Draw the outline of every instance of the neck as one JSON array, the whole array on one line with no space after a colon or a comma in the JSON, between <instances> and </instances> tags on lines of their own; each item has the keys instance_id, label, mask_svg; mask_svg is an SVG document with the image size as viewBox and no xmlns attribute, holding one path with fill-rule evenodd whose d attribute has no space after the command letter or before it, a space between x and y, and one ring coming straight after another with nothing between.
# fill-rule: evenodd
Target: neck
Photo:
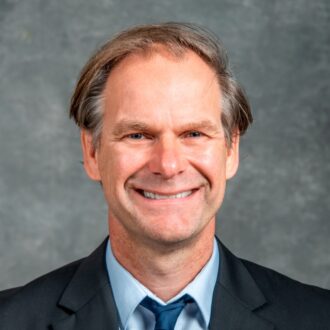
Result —
<instances>
[{"instance_id":1,"label":"neck","mask_svg":"<svg viewBox=\"0 0 330 330\"><path fill-rule=\"evenodd\" d=\"M167 243L169 242L145 241L141 240L134 235L127 232L122 226L112 224L112 218L109 222L109 230L111 241L111 247L114 255L118 262L140 282L157 296L165 302L172 298L177 294L191 282L205 265L212 255L215 230L215 219L211 220L209 224L197 235L184 241Z\"/></svg>"}]
</instances>

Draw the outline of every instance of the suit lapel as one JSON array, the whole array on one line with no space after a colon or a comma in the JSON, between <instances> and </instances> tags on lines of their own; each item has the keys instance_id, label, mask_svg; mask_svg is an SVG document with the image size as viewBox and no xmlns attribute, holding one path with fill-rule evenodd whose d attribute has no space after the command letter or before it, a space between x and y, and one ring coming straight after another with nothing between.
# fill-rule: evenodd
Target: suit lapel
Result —
<instances>
[{"instance_id":1,"label":"suit lapel","mask_svg":"<svg viewBox=\"0 0 330 330\"><path fill-rule=\"evenodd\" d=\"M82 308L74 313L53 325L54 330L98 330L119 329L119 324L117 320L116 310L115 307L107 295L112 293L105 291L97 295Z\"/></svg>"},{"instance_id":2,"label":"suit lapel","mask_svg":"<svg viewBox=\"0 0 330 330\"><path fill-rule=\"evenodd\" d=\"M52 324L54 330L92 330L118 329L119 325L117 311L113 297L106 270L105 259L106 240L103 244L81 263L77 271L66 288L58 304L59 307L66 315Z\"/></svg>"},{"instance_id":3,"label":"suit lapel","mask_svg":"<svg viewBox=\"0 0 330 330\"><path fill-rule=\"evenodd\" d=\"M102 245L81 263L77 271L65 289L58 305L62 312L62 317L52 324L53 330L102 330L119 328L119 319L108 277L105 264L105 258L106 240ZM272 324L258 316L254 311L267 303L265 298L241 260L233 255L218 241L220 256L220 270L214 292L209 330L270 330L274 329Z\"/></svg>"},{"instance_id":4,"label":"suit lapel","mask_svg":"<svg viewBox=\"0 0 330 330\"><path fill-rule=\"evenodd\" d=\"M240 259L231 254L220 242L218 242L220 257L220 270L214 292L210 324L210 330L264 330L269 330L274 329L273 325L267 321L259 317L254 311L267 303L266 299L254 280Z\"/></svg>"}]
</instances>

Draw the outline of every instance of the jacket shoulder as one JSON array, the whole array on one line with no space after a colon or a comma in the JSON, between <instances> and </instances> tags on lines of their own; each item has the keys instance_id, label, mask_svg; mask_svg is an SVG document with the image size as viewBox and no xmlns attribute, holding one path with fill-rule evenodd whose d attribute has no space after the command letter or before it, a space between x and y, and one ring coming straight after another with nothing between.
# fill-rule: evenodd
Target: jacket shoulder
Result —
<instances>
[{"instance_id":1,"label":"jacket shoulder","mask_svg":"<svg viewBox=\"0 0 330 330\"><path fill-rule=\"evenodd\" d=\"M330 324L330 290L325 289L315 286L302 283L271 269L261 266L246 260L241 260L265 296L267 303L266 308L261 309L260 312L266 319L276 319L283 323L283 328L286 328L288 324L299 324L304 323L304 329L317 329L316 324Z\"/></svg>"},{"instance_id":2,"label":"jacket shoulder","mask_svg":"<svg viewBox=\"0 0 330 330\"><path fill-rule=\"evenodd\" d=\"M19 299L22 295L26 300L31 294L34 298L39 295L45 295L47 287L47 293L54 291L58 292L58 288L62 287L64 283L67 283L74 273L80 264L84 259L80 259L78 260L63 266L48 273L39 277L28 283L23 286L7 289L0 292L0 302L6 302L12 300Z\"/></svg>"},{"instance_id":3,"label":"jacket shoulder","mask_svg":"<svg viewBox=\"0 0 330 330\"><path fill-rule=\"evenodd\" d=\"M27 320L39 319L40 323L57 313L56 305L68 284L79 266L84 259L80 259L46 274L30 282L23 286L9 289L0 292L0 328L6 324L11 324L10 322L17 324L21 324ZM25 328L30 329L28 323Z\"/></svg>"},{"instance_id":4,"label":"jacket shoulder","mask_svg":"<svg viewBox=\"0 0 330 330\"><path fill-rule=\"evenodd\" d=\"M1 291L0 292L0 307L2 302L3 304L3 302L7 300L6 299L11 297L15 295L15 293L17 293L19 291L21 287L18 287L14 288L8 289Z\"/></svg>"},{"instance_id":5,"label":"jacket shoulder","mask_svg":"<svg viewBox=\"0 0 330 330\"><path fill-rule=\"evenodd\" d=\"M241 259L245 266L258 284L268 292L276 295L283 291L283 294L296 293L302 295L306 294L321 298L322 297L326 298L330 298L330 290L322 288L312 285L302 283L278 272L274 270L257 264L247 260Z\"/></svg>"}]
</instances>

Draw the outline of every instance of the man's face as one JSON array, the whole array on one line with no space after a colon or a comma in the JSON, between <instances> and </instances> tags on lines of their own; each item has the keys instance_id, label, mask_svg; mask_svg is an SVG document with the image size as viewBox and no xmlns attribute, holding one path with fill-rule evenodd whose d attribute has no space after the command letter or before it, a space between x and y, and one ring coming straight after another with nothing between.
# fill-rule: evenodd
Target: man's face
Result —
<instances>
[{"instance_id":1,"label":"man's face","mask_svg":"<svg viewBox=\"0 0 330 330\"><path fill-rule=\"evenodd\" d=\"M118 228L132 237L147 241L160 242L164 244L184 241L197 236L209 228L214 228L215 214L222 202L227 179L236 173L238 162L238 137L228 150L221 121L221 93L215 74L204 61L190 50L179 60L164 51L149 56L131 55L114 68L108 79L104 93L105 101L104 121L100 144L97 150L93 152L90 134L83 130L82 135L85 168L91 179L102 181L105 197L109 206L109 220L110 230Z\"/></svg>"}]
</instances>

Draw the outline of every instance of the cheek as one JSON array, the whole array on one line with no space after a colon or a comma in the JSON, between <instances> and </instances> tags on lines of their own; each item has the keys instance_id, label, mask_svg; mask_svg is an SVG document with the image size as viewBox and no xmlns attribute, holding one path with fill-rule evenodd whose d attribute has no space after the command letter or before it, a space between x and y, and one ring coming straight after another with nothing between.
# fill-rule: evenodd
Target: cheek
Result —
<instances>
[{"instance_id":1,"label":"cheek","mask_svg":"<svg viewBox=\"0 0 330 330\"><path fill-rule=\"evenodd\" d=\"M209 181L212 186L220 183L225 180L226 174L226 152L225 148L217 143L207 146L207 145L200 149L199 152L195 152L190 155L190 157L193 161L195 166Z\"/></svg>"},{"instance_id":2,"label":"cheek","mask_svg":"<svg viewBox=\"0 0 330 330\"><path fill-rule=\"evenodd\" d=\"M100 168L102 179L102 181L106 181L106 183L113 186L120 185L124 185L127 179L136 173L139 169L143 167L145 163L147 158L144 152L134 150L121 147L114 147L112 148L108 148L102 152L100 159Z\"/></svg>"}]
</instances>

